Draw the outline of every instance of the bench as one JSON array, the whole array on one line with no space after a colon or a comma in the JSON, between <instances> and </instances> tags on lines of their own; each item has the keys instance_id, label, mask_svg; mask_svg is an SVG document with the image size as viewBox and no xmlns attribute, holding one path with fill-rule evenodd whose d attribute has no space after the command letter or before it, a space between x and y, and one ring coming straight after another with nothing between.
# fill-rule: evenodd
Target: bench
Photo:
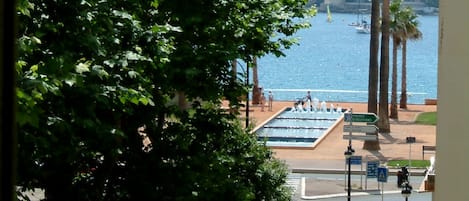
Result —
<instances>
[{"instance_id":1,"label":"bench","mask_svg":"<svg viewBox=\"0 0 469 201\"><path fill-rule=\"evenodd\" d=\"M422 148L422 160L424 160L424 157L425 153L435 153L436 151L436 146L429 146L423 145Z\"/></svg>"}]
</instances>

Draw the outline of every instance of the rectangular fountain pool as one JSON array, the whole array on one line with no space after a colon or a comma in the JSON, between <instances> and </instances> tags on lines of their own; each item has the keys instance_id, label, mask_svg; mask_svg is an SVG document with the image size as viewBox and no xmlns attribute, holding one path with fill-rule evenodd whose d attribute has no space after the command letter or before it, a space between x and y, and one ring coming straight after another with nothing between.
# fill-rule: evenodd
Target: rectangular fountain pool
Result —
<instances>
[{"instance_id":1,"label":"rectangular fountain pool","mask_svg":"<svg viewBox=\"0 0 469 201\"><path fill-rule=\"evenodd\" d=\"M295 111L290 108L286 108L282 112L259 127L254 131L258 137L258 140L263 143L265 142L268 147L294 147L313 148L316 141L330 131L342 117L343 111L336 112L336 110L330 111L331 110L321 111Z\"/></svg>"}]
</instances>

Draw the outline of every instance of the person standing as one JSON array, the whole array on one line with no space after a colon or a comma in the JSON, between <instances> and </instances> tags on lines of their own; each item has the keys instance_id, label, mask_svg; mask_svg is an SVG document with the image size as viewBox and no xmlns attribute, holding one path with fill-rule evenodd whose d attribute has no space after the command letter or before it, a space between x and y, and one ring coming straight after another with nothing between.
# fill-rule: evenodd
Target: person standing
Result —
<instances>
[{"instance_id":1,"label":"person standing","mask_svg":"<svg viewBox=\"0 0 469 201\"><path fill-rule=\"evenodd\" d=\"M310 91L307 91L307 95L305 97L305 102L309 101L307 100L312 101L311 95Z\"/></svg>"},{"instance_id":2,"label":"person standing","mask_svg":"<svg viewBox=\"0 0 469 201\"><path fill-rule=\"evenodd\" d=\"M303 98L303 102L302 104L305 108L304 104L307 104L308 102L311 103L312 101L312 99L310 91L307 91L307 95ZM312 109L312 105L308 105L311 107ZM311 108L306 108L309 109Z\"/></svg>"},{"instance_id":3,"label":"person standing","mask_svg":"<svg viewBox=\"0 0 469 201\"><path fill-rule=\"evenodd\" d=\"M269 103L268 101L268 107L269 109L267 110L272 111L273 103L273 95L272 91L269 91L268 98Z\"/></svg>"}]
</instances>

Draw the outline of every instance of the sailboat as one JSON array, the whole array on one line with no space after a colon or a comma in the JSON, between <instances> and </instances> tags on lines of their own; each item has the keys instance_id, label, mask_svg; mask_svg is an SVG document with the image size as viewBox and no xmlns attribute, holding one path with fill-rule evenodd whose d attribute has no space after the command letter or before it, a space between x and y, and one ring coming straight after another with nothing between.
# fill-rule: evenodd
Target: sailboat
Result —
<instances>
[{"instance_id":1,"label":"sailboat","mask_svg":"<svg viewBox=\"0 0 469 201\"><path fill-rule=\"evenodd\" d=\"M357 21L358 22L349 24L349 26L354 26L357 32L357 33L366 34L370 34L371 30L370 24L368 24L364 17L364 13L368 10L366 9L361 9L361 1L359 0L357 12Z\"/></svg>"},{"instance_id":2,"label":"sailboat","mask_svg":"<svg viewBox=\"0 0 469 201\"><path fill-rule=\"evenodd\" d=\"M361 23L358 24L355 28L357 32L357 33L366 34L370 34L371 30L370 28L370 24L367 23L367 21L362 19Z\"/></svg>"},{"instance_id":3,"label":"sailboat","mask_svg":"<svg viewBox=\"0 0 469 201\"><path fill-rule=\"evenodd\" d=\"M368 34L371 32L370 28L371 28L369 23L365 19L364 14L361 13L363 13L367 10L365 9L359 9L357 13L357 22L350 25L353 26L354 26L357 32L357 33Z\"/></svg>"},{"instance_id":4,"label":"sailboat","mask_svg":"<svg viewBox=\"0 0 469 201\"><path fill-rule=\"evenodd\" d=\"M356 29L357 33L366 34L370 34L371 31L369 27L366 27L362 25L360 26L358 26L354 29Z\"/></svg>"},{"instance_id":5,"label":"sailboat","mask_svg":"<svg viewBox=\"0 0 469 201\"><path fill-rule=\"evenodd\" d=\"M330 22L328 23L332 22L332 16L330 10L329 5L327 5L327 22Z\"/></svg>"}]
</instances>

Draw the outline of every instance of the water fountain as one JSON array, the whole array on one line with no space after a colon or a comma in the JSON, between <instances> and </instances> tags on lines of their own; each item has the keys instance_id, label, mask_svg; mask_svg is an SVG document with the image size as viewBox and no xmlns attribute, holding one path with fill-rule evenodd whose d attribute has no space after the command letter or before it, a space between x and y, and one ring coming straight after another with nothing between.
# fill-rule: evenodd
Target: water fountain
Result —
<instances>
[{"instance_id":1,"label":"water fountain","mask_svg":"<svg viewBox=\"0 0 469 201\"><path fill-rule=\"evenodd\" d=\"M321 111L323 112L327 112L327 103L324 101L322 101L321 104Z\"/></svg>"},{"instance_id":2,"label":"water fountain","mask_svg":"<svg viewBox=\"0 0 469 201\"><path fill-rule=\"evenodd\" d=\"M318 110L319 102L319 98L318 100L315 96L315 98L313 98L313 108L314 112L317 112Z\"/></svg>"},{"instance_id":3,"label":"water fountain","mask_svg":"<svg viewBox=\"0 0 469 201\"><path fill-rule=\"evenodd\" d=\"M298 104L297 107L296 111L299 112L304 112L304 110L302 104Z\"/></svg>"},{"instance_id":4,"label":"water fountain","mask_svg":"<svg viewBox=\"0 0 469 201\"><path fill-rule=\"evenodd\" d=\"M259 141L266 142L266 146L283 147L312 147L315 141L323 136L332 126L336 125L342 114L337 112L327 112L327 107L325 107L325 100L321 104L321 110L312 111L310 104L306 103L306 109L300 104L295 104L294 107L286 109L278 115L263 125L260 126L256 129L254 131L258 136ZM314 99L313 101L313 109L314 107Z\"/></svg>"}]
</instances>

